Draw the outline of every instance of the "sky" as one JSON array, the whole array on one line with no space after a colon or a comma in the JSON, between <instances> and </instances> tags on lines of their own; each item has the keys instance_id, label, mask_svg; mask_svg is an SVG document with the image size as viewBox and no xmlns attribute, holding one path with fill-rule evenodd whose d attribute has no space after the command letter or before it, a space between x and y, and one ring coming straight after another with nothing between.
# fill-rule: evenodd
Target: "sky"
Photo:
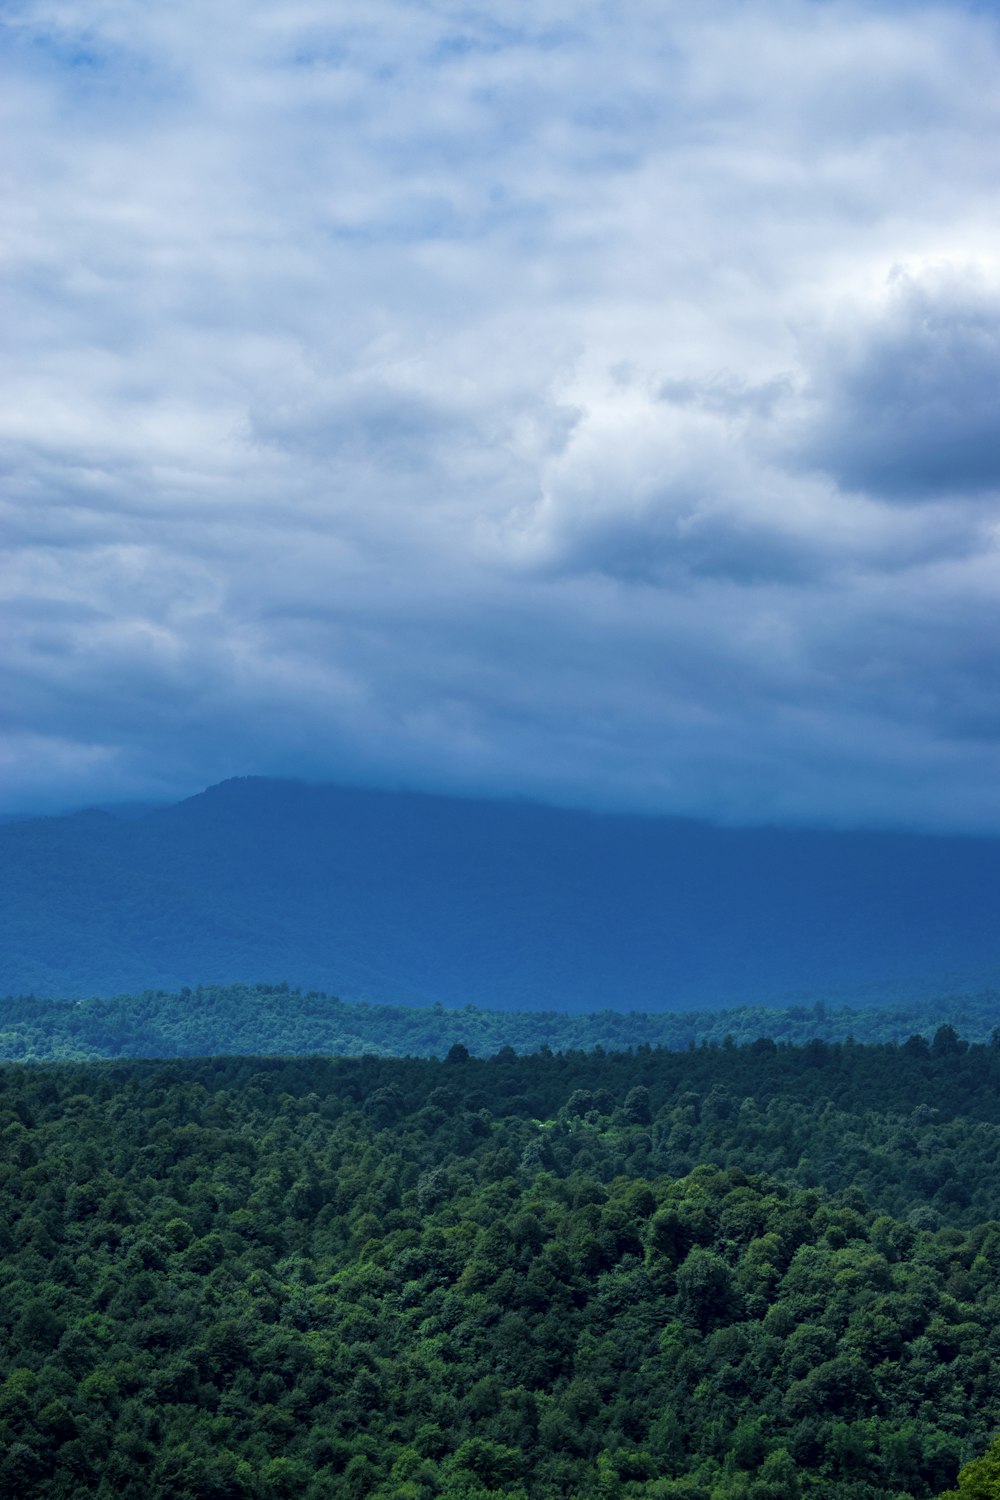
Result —
<instances>
[{"instance_id":1,"label":"sky","mask_svg":"<svg viewBox=\"0 0 1000 1500\"><path fill-rule=\"evenodd\" d=\"M718 821L1000 832L1000 20L992 5L738 0L488 0L339 0L7 0L0 14L0 489L3 559L1 807L42 812L99 801L178 798L233 774L283 775L705 817Z\"/></svg>"}]
</instances>

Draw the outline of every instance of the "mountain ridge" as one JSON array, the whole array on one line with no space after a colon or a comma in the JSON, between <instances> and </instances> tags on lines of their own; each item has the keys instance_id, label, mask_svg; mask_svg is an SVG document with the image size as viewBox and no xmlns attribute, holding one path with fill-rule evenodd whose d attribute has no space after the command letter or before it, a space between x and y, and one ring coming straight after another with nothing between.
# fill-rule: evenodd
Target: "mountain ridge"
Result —
<instances>
[{"instance_id":1,"label":"mountain ridge","mask_svg":"<svg viewBox=\"0 0 1000 1500\"><path fill-rule=\"evenodd\" d=\"M895 832L719 827L690 819L576 811L542 805L235 777L182 801L122 820L101 811L0 824L0 914L8 937L0 954L0 990L74 998L196 983L291 982L357 999L404 1004L473 1004L502 1009L682 1009L825 998L853 1001L987 988L1000 981L1000 838Z\"/></svg>"}]
</instances>

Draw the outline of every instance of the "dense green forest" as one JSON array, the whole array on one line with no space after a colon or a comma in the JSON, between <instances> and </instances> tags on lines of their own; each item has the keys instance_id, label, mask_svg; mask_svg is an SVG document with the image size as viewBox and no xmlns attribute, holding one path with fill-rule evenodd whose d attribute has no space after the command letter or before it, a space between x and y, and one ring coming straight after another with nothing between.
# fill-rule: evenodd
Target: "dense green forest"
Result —
<instances>
[{"instance_id":1,"label":"dense green forest","mask_svg":"<svg viewBox=\"0 0 1000 1500\"><path fill-rule=\"evenodd\" d=\"M382 1058L236 1058L16 1065L0 1068L0 1238L6 1291L0 1308L0 1494L21 1499L328 1500L592 1500L925 1500L956 1485L970 1499L996 1494L997 1451L989 1446L1000 1419L1000 1045L969 1045L945 1025L928 1041L708 1047L473 1057L457 1043L442 1061Z\"/></svg>"},{"instance_id":2,"label":"dense green forest","mask_svg":"<svg viewBox=\"0 0 1000 1500\"><path fill-rule=\"evenodd\" d=\"M944 1022L972 1041L987 1041L1000 1023L1000 993L941 998L928 1002L861 1009L817 1005L780 1008L748 1007L714 1011L646 1014L608 1010L586 1015L539 1011L501 1012L466 1006L462 1008L382 1006L346 1002L314 990L306 992L283 983L272 985L199 986L172 994L161 991L73 1002L21 997L0 998L0 1059L25 1060L314 1053L348 1056L369 1052L390 1056L442 1056L456 1042L475 1055L490 1056L506 1044L518 1051L616 1049L645 1044L679 1050L700 1043L749 1042L764 1037L802 1045L815 1037L825 1041L900 1042L915 1034L930 1038Z\"/></svg>"}]
</instances>

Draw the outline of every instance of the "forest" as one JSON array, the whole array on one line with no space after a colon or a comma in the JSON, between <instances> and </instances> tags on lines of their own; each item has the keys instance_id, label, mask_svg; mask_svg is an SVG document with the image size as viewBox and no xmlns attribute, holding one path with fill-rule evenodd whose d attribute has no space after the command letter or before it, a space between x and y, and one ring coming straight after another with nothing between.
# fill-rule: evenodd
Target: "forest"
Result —
<instances>
[{"instance_id":1,"label":"forest","mask_svg":"<svg viewBox=\"0 0 1000 1500\"><path fill-rule=\"evenodd\" d=\"M5 1064L0 1069L0 1240L6 1290L0 1310L0 1491L4 1496L154 1500L363 1500L633 1500L896 1500L997 1495L1000 1407L1000 1038L971 1044L946 1025L902 1043L731 1041L675 1051L648 1046L476 1057L456 1041L443 1058L234 1057Z\"/></svg>"},{"instance_id":2,"label":"forest","mask_svg":"<svg viewBox=\"0 0 1000 1500\"><path fill-rule=\"evenodd\" d=\"M815 1003L780 1007L745 1006L720 1010L642 1013L607 1009L588 1014L538 1010L508 1012L475 1007L378 1005L347 1002L325 993L284 984L201 985L171 993L161 990L79 1000L48 1000L26 995L0 998L0 1060L41 1060L241 1054L294 1054L442 1056L457 1043L475 1055L490 1056L506 1045L523 1054L540 1050L617 1050L642 1044L678 1050L703 1043L750 1042L763 1037L802 1045L810 1041L902 1042L914 1034L930 1039L944 1022L972 1041L988 1041L1000 1021L1000 996L997 991L862 1008Z\"/></svg>"}]
</instances>

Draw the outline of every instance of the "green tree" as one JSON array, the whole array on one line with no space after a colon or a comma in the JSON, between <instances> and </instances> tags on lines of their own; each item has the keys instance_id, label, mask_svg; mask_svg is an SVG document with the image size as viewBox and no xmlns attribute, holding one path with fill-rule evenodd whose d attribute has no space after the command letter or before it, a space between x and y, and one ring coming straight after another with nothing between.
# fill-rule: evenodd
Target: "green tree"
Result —
<instances>
[{"instance_id":1,"label":"green tree","mask_svg":"<svg viewBox=\"0 0 1000 1500\"><path fill-rule=\"evenodd\" d=\"M1000 1437L999 1435L981 1457L966 1464L960 1471L956 1488L945 1493L940 1500L996 1500L1000 1493Z\"/></svg>"}]
</instances>

